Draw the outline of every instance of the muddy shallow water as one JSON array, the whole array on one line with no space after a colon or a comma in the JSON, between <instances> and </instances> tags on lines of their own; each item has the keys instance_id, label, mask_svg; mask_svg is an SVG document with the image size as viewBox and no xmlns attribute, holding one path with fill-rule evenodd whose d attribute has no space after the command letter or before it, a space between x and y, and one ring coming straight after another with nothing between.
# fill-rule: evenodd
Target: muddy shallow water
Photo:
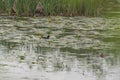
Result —
<instances>
[{"instance_id":1,"label":"muddy shallow water","mask_svg":"<svg viewBox=\"0 0 120 80\"><path fill-rule=\"evenodd\" d=\"M120 30L119 26L120 24L120 19L118 18L101 18L97 17L97 18L75 17L50 17L30 18L26 17L22 18L16 17L7 17L1 16L0 19L0 80L120 80L120 53L119 55L120 49L120 44L119 46L120 40L120 33L119 35ZM44 39L43 36L45 37L49 35L51 37L48 39Z\"/></svg>"}]
</instances>

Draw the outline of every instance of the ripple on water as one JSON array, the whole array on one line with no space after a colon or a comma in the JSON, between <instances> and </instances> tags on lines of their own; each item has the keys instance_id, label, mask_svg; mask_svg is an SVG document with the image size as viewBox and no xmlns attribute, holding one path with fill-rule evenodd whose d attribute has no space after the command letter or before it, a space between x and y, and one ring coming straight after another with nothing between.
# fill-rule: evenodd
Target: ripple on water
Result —
<instances>
[{"instance_id":1,"label":"ripple on water","mask_svg":"<svg viewBox=\"0 0 120 80\"><path fill-rule=\"evenodd\" d=\"M0 72L0 79L3 80L57 80L82 80L115 80L113 79L119 80L119 69L120 63L119 65L120 58L118 54L119 50L119 22L114 21L114 19L97 18L75 17L74 18L70 17L51 17L29 18L15 18L13 19L5 17L0 17ZM45 39L41 37L46 36L47 36L50 35L50 39ZM106 57L101 57L100 54L104 54L105 56ZM110 54L113 57L109 57ZM113 27L113 23L114 25L116 27ZM111 48L115 48L113 49L111 51Z\"/></svg>"}]
</instances>

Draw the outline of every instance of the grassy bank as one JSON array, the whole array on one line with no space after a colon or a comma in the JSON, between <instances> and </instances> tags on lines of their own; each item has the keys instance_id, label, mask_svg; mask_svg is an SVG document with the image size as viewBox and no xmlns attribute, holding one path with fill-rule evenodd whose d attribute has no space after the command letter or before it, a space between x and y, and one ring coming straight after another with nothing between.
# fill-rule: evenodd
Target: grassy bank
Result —
<instances>
[{"instance_id":1,"label":"grassy bank","mask_svg":"<svg viewBox=\"0 0 120 80\"><path fill-rule=\"evenodd\" d=\"M71 16L96 16L100 15L102 11L105 6L105 4L107 4L109 0L0 0L0 14L3 13L8 13L9 15L26 16L35 16L33 15L42 16L54 15Z\"/></svg>"}]
</instances>

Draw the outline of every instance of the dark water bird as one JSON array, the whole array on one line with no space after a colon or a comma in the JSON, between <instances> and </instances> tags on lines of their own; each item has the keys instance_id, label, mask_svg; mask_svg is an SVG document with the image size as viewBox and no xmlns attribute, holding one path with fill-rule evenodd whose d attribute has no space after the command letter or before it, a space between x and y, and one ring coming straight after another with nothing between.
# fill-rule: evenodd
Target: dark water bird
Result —
<instances>
[{"instance_id":1,"label":"dark water bird","mask_svg":"<svg viewBox=\"0 0 120 80\"><path fill-rule=\"evenodd\" d=\"M101 58L104 58L105 56L102 52L100 55Z\"/></svg>"},{"instance_id":2,"label":"dark water bird","mask_svg":"<svg viewBox=\"0 0 120 80\"><path fill-rule=\"evenodd\" d=\"M41 37L44 39L49 39L50 37L50 35L46 36L47 37L43 36Z\"/></svg>"}]
</instances>

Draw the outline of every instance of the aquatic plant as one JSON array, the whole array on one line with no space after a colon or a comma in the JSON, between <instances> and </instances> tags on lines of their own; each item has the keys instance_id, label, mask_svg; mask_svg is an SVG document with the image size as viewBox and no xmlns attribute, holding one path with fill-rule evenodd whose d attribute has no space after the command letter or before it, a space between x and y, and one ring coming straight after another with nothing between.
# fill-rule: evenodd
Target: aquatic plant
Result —
<instances>
[{"instance_id":1,"label":"aquatic plant","mask_svg":"<svg viewBox=\"0 0 120 80\"><path fill-rule=\"evenodd\" d=\"M29 16L30 15L34 15L36 6L37 5L37 1L35 0L17 0L16 9L17 16L18 15L25 15Z\"/></svg>"},{"instance_id":2,"label":"aquatic plant","mask_svg":"<svg viewBox=\"0 0 120 80\"><path fill-rule=\"evenodd\" d=\"M0 1L0 12L4 12L5 10L5 2L1 0Z\"/></svg>"},{"instance_id":3,"label":"aquatic plant","mask_svg":"<svg viewBox=\"0 0 120 80\"><path fill-rule=\"evenodd\" d=\"M105 6L104 5L110 1L115 1L113 0L0 0L0 10L1 14L3 12L7 12L8 14L12 14L13 12L17 13L15 14L19 16L21 15L28 16L32 16L36 14L36 8L38 5L39 9L42 5L44 10L43 9L42 14L47 15L45 16L52 15L58 15L73 16L79 15L82 16L80 15L89 16L96 16L100 15L100 14ZM37 12L41 15L40 11ZM38 3L40 3L39 7L38 4Z\"/></svg>"}]
</instances>

